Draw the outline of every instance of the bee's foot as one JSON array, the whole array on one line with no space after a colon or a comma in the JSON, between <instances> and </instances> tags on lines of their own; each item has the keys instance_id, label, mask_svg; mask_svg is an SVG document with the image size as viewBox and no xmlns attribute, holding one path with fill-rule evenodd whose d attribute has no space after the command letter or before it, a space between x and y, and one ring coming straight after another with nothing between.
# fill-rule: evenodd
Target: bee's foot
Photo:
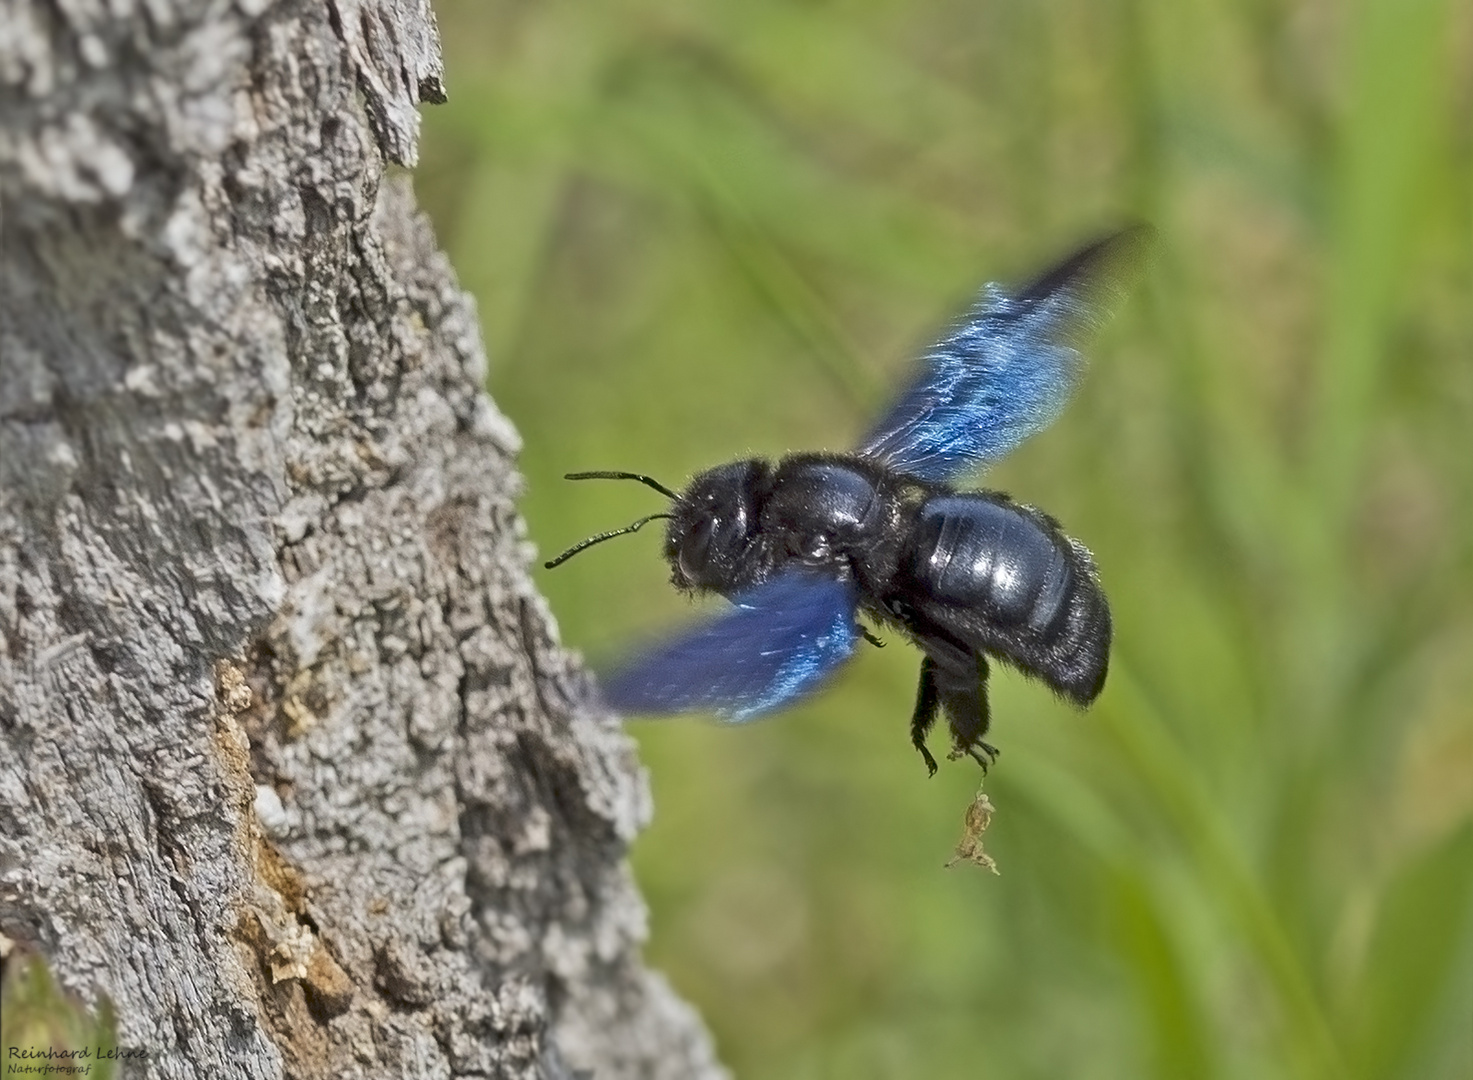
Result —
<instances>
[{"instance_id":1,"label":"bee's foot","mask_svg":"<svg viewBox=\"0 0 1473 1080\"><path fill-rule=\"evenodd\" d=\"M938 765L934 757L924 743L916 742L916 748L923 758L928 769L928 776L933 777L938 770Z\"/></svg>"},{"instance_id":2,"label":"bee's foot","mask_svg":"<svg viewBox=\"0 0 1473 1080\"><path fill-rule=\"evenodd\" d=\"M999 749L983 741L979 740L971 745L964 747L958 746L953 748L948 756L948 760L957 760L964 756L970 756L980 765L985 775L1000 753Z\"/></svg>"}]
</instances>

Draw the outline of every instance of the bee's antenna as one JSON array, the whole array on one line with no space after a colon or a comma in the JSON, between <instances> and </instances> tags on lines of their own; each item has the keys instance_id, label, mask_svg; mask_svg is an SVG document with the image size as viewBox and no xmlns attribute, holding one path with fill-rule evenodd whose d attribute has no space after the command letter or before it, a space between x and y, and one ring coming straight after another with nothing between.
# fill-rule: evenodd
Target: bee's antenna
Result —
<instances>
[{"instance_id":1,"label":"bee's antenna","mask_svg":"<svg viewBox=\"0 0 1473 1080\"><path fill-rule=\"evenodd\" d=\"M565 479L572 480L595 479L630 479L635 480L661 493L674 501L679 498L678 494L647 475L621 471L589 471L565 474Z\"/></svg>"},{"instance_id":2,"label":"bee's antenna","mask_svg":"<svg viewBox=\"0 0 1473 1080\"><path fill-rule=\"evenodd\" d=\"M623 528L599 534L584 540L570 548L554 559L547 561L544 565L546 569L555 568L583 550L600 542L622 535L635 532L652 520L674 517L669 513L657 513L646 516ZM568 478L581 478L585 475L593 476L601 474L574 474Z\"/></svg>"}]
</instances>

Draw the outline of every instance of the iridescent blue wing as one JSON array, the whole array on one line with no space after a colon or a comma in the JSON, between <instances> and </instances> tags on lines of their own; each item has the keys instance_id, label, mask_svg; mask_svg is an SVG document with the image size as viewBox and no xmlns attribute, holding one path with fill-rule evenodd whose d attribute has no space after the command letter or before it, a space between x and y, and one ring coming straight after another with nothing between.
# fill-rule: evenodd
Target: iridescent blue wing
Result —
<instances>
[{"instance_id":1,"label":"iridescent blue wing","mask_svg":"<svg viewBox=\"0 0 1473 1080\"><path fill-rule=\"evenodd\" d=\"M746 720L781 707L810 692L850 656L862 632L856 623L857 592L853 583L801 572L788 572L733 599L734 608L651 649L602 681L605 698L611 706L628 713L665 714L711 710L733 721Z\"/></svg>"},{"instance_id":2,"label":"iridescent blue wing","mask_svg":"<svg viewBox=\"0 0 1473 1080\"><path fill-rule=\"evenodd\" d=\"M1030 435L1049 425L1062 409L1084 364L1078 348L1110 316L1127 290L1153 235L1147 226L1134 226L1084 246L1014 294L993 283L985 286L977 302L945 338L923 356L919 376L858 448L858 453L879 459L901 472L931 481L947 481L983 462L1001 457Z\"/></svg>"}]
</instances>

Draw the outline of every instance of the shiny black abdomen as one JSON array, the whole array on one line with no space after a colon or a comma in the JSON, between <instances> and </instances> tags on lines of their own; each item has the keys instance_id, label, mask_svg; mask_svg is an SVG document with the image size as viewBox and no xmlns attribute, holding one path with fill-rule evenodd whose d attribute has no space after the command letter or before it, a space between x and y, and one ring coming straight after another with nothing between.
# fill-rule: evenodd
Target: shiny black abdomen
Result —
<instances>
[{"instance_id":1,"label":"shiny black abdomen","mask_svg":"<svg viewBox=\"0 0 1473 1080\"><path fill-rule=\"evenodd\" d=\"M1083 704L1093 699L1104 682L1110 639L1110 614L1087 550L1069 539L1049 516L992 492L936 494L919 507L900 559L890 598L922 641L929 634L998 655Z\"/></svg>"},{"instance_id":2,"label":"shiny black abdomen","mask_svg":"<svg viewBox=\"0 0 1473 1080\"><path fill-rule=\"evenodd\" d=\"M949 495L930 499L919 512L911 549L915 556L911 567L917 580L928 585L931 596L946 603L983 610L1000 623L1041 633L1053 626L1065 610L1065 601L1073 589L1074 575L1066 555L1050 534L1020 508L979 495Z\"/></svg>"}]
</instances>

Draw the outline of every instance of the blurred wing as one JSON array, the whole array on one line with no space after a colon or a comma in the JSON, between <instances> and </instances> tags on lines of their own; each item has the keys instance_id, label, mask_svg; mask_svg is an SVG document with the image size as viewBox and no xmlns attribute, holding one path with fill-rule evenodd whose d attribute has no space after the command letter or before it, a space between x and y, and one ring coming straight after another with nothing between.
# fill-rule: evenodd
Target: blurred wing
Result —
<instances>
[{"instance_id":1,"label":"blurred wing","mask_svg":"<svg viewBox=\"0 0 1473 1080\"><path fill-rule=\"evenodd\" d=\"M664 714L711 710L730 720L743 721L781 707L810 692L850 656L862 632L855 622L857 594L853 583L792 571L734 598L734 609L653 648L603 681L604 697L614 708L627 713Z\"/></svg>"},{"instance_id":2,"label":"blurred wing","mask_svg":"<svg viewBox=\"0 0 1473 1080\"><path fill-rule=\"evenodd\" d=\"M991 283L955 329L922 358L920 374L857 450L861 454L879 459L901 472L931 481L946 481L984 461L997 459L1053 421L1062 409L1084 364L1078 349L1112 314L1135 277L1153 235L1148 226L1136 225L1082 247L1014 295Z\"/></svg>"}]
</instances>

